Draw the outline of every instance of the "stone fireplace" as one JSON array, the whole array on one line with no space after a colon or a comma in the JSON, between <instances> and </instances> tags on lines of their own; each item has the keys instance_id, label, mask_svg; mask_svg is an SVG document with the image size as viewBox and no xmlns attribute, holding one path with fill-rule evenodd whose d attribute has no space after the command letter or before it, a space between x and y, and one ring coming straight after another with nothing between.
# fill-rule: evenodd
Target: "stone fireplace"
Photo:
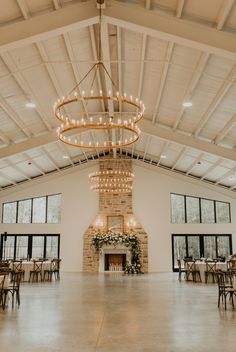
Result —
<instances>
[{"instance_id":1,"label":"stone fireplace","mask_svg":"<svg viewBox=\"0 0 236 352\"><path fill-rule=\"evenodd\" d=\"M94 249L91 245L92 238L95 232L108 230L110 226L114 231L129 232L135 232L140 240L141 248L142 272L148 272L148 238L147 234L144 230L133 212L132 203L132 193L127 194L99 194L99 212L84 234L83 259L83 272L95 272L122 271L124 264L124 260L130 262L131 260L131 252L130 248L123 245L112 246L112 245L103 246L99 252ZM102 159L99 163L99 170L114 170L118 169L132 172L132 160L128 159Z\"/></svg>"}]
</instances>

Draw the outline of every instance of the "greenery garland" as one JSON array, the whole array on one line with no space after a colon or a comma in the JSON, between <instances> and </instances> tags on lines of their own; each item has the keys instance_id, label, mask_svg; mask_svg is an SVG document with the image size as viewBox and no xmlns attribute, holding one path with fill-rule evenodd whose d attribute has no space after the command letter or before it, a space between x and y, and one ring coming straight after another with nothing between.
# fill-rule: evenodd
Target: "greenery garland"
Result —
<instances>
[{"instance_id":1,"label":"greenery garland","mask_svg":"<svg viewBox=\"0 0 236 352\"><path fill-rule=\"evenodd\" d=\"M115 248L118 244L122 244L126 246L131 248L131 263L127 262L125 268L125 273L130 274L135 274L142 273L141 268L141 252L140 241L135 233L126 233L128 232L120 233L115 233L111 231L105 232L99 232L94 235L91 242L91 245L94 246L95 250L99 251L104 245L113 245Z\"/></svg>"}]
</instances>

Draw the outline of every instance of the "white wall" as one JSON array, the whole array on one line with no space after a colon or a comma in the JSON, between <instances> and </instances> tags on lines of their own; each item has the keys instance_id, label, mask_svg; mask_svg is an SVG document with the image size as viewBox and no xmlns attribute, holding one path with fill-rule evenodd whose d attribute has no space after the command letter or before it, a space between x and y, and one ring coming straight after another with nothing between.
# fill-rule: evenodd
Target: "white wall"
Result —
<instances>
[{"instance_id":1,"label":"white wall","mask_svg":"<svg viewBox=\"0 0 236 352\"><path fill-rule=\"evenodd\" d=\"M233 234L233 244L234 252L236 249L236 219L234 215L236 208L236 200L225 196L220 193L211 190L205 187L193 184L184 177L180 181L176 176L171 177L156 171L147 170L142 167L134 166L135 178L133 200L134 208L134 212L149 236L149 272L164 271L171 271L172 265L171 260L172 256L171 239L171 234L224 234ZM230 202L231 208L232 224L171 224L170 196L170 192L191 195Z\"/></svg>"},{"instance_id":2,"label":"white wall","mask_svg":"<svg viewBox=\"0 0 236 352\"><path fill-rule=\"evenodd\" d=\"M218 192L190 183L184 177L181 181L176 177L164 175L161 171L145 169L135 165L134 168L135 175L133 201L134 212L149 236L149 272L171 271L171 233L232 233L234 242L234 250L236 250L236 220L234 216L236 208L236 200L225 196ZM75 172L38 184L28 184L28 187L22 190L14 191L9 194L4 196L0 194L0 203L32 197L56 193L62 193L62 224L1 224L0 233L7 231L9 234L14 233L31 234L36 233L61 233L61 246L62 270L67 271L82 271L83 235L88 225L92 222L98 211L98 196L90 191L90 186L88 178L88 174L96 168L94 167L81 170L79 169ZM209 225L199 224L185 224L175 225L170 223L170 192L186 194L228 201L231 203L232 224L216 224Z\"/></svg>"}]
</instances>

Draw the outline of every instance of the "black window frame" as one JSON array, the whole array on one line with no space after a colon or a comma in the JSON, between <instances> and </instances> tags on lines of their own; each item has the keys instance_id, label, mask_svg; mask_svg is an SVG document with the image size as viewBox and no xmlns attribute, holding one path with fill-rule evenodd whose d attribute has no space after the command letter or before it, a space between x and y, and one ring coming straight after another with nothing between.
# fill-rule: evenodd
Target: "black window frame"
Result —
<instances>
[{"instance_id":1,"label":"black window frame","mask_svg":"<svg viewBox=\"0 0 236 352\"><path fill-rule=\"evenodd\" d=\"M229 239L229 245L230 255L232 255L233 251L232 238L232 234L219 234L221 233L209 234L206 233L202 234L181 234L177 233L179 234L173 234L171 235L172 249L172 268L173 272L179 271L178 270L178 268L175 268L174 263L175 265L174 250L174 238L177 237L185 237L186 255L187 258L189 256L188 249L188 237L198 236L199 237L200 257L204 257L204 237L208 237L210 236L215 237L216 245L216 257L218 257L218 252L217 237L228 237Z\"/></svg>"},{"instance_id":2,"label":"black window frame","mask_svg":"<svg viewBox=\"0 0 236 352\"><path fill-rule=\"evenodd\" d=\"M48 198L53 196L60 195L62 196L62 193L54 193L56 194L44 195L28 198L2 203L2 214L1 223L4 224L18 224L18 212L19 202L25 201L27 200L31 200L31 207L30 222L24 223L23 224L57 224L61 223L61 221L57 223L52 223L47 221L48 219ZM33 200L39 198L41 198L44 197L46 198L45 217L45 222L37 223L32 222L33 218ZM4 213L4 205L11 203L16 203L16 215L15 222L10 223L4 222L3 223ZM23 223L19 223L21 224Z\"/></svg>"},{"instance_id":3,"label":"black window frame","mask_svg":"<svg viewBox=\"0 0 236 352\"><path fill-rule=\"evenodd\" d=\"M220 222L217 222L216 205L216 203L223 203L228 204L229 208L229 222L224 223L231 223L231 203L229 202L218 200L202 197L200 197L171 192L170 195L170 202L171 203L171 196L172 194L175 195L179 196L184 197L184 209L185 221L182 223L178 223L172 222L172 206L170 205L171 213L171 224L185 224L183 223L192 224L212 224L216 223L221 224ZM199 216L200 222L196 223L193 223L187 222L187 205L186 198L188 197L193 198L197 198L199 201ZM215 202L214 203L214 222L210 223L204 222L202 222L202 215L201 200L206 200Z\"/></svg>"},{"instance_id":4,"label":"black window frame","mask_svg":"<svg viewBox=\"0 0 236 352\"><path fill-rule=\"evenodd\" d=\"M48 234L43 233L37 234L22 234L16 233L18 234L3 233L5 234L1 234L0 247L0 259L7 259L5 258L4 247L4 240L5 236L11 236L15 237L14 242L14 258L11 258L15 260L16 258L17 236L18 237L23 236L28 237L28 243L27 256L30 260L32 257L33 236L43 236L44 238L44 256L42 257L46 258L46 249L47 237L51 237L54 236L58 238L58 242L57 257L60 258L60 234L56 233L58 234L51 233L53 234L47 233Z\"/></svg>"}]
</instances>

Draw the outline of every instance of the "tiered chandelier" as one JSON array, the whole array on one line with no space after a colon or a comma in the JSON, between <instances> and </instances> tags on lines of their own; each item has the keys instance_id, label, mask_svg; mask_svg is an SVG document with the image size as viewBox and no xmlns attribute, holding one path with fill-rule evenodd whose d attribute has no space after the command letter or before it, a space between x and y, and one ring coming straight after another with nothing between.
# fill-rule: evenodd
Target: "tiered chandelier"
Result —
<instances>
[{"instance_id":1,"label":"tiered chandelier","mask_svg":"<svg viewBox=\"0 0 236 352\"><path fill-rule=\"evenodd\" d=\"M59 98L54 105L54 114L61 124L57 130L59 140L68 145L88 149L110 149L119 148L130 145L138 140L140 134L140 130L137 124L139 120L143 117L145 109L143 102L139 99L118 91L107 69L101 59L101 2L99 2L99 41L98 60L66 97ZM112 88L109 90L101 90L96 84L96 76L101 82L106 82L106 86ZM81 85L88 81L90 76L91 78L89 93L87 93L82 89Z\"/></svg>"},{"instance_id":2,"label":"tiered chandelier","mask_svg":"<svg viewBox=\"0 0 236 352\"><path fill-rule=\"evenodd\" d=\"M126 171L116 170L109 170L105 171L100 171L89 174L89 177L92 184L91 186L91 190L98 193L103 194L124 194L131 193L133 188L132 184L134 176L134 174L130 172Z\"/></svg>"}]
</instances>

